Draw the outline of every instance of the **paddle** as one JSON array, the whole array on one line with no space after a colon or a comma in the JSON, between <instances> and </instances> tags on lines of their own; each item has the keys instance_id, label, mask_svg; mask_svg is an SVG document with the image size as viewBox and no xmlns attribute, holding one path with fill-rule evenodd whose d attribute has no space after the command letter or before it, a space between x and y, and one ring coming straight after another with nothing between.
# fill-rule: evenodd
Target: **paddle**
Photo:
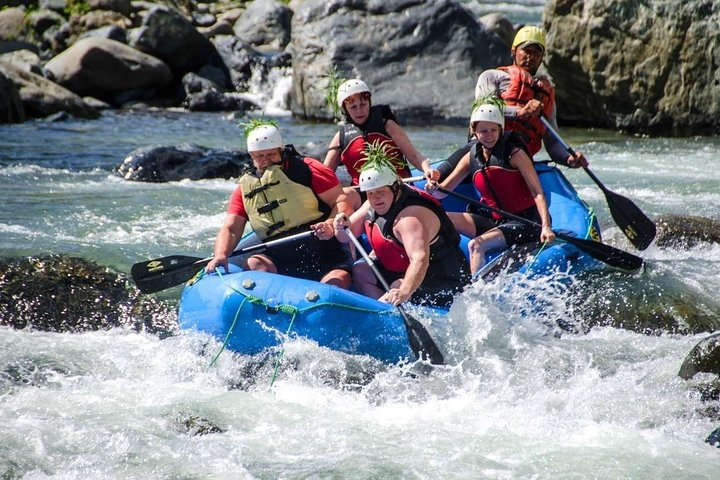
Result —
<instances>
[{"instance_id":1,"label":"paddle","mask_svg":"<svg viewBox=\"0 0 720 480\"><path fill-rule=\"evenodd\" d=\"M601 190L604 194L611 214L616 223L634 246L641 250L645 250L651 243L655 237L656 233L656 226L632 201L627 198L609 190L590 170L588 167L582 167L585 171ZM543 123L551 134L562 146L566 150L573 156L577 156L576 152L567 144L563 140L545 117L540 117Z\"/></svg>"},{"instance_id":2,"label":"paddle","mask_svg":"<svg viewBox=\"0 0 720 480\"><path fill-rule=\"evenodd\" d=\"M418 359L429 359L431 364L438 365L444 364L444 357L426 329L418 320L408 314L401 305L397 305L405 326L411 348ZM346 234L355 247L360 253L386 291L391 290L389 285L369 255L365 251L361 244L347 226L344 230Z\"/></svg>"},{"instance_id":3,"label":"paddle","mask_svg":"<svg viewBox=\"0 0 720 480\"><path fill-rule=\"evenodd\" d=\"M634 255L605 244L588 239L583 239L575 237L553 230L556 236L561 239L576 246L578 248L594 258L611 266L627 270L637 270L643 265L643 259ZM437 187L440 192L456 197L487 211L496 213L508 218L530 225L541 228L540 224L525 218L495 208L480 202L470 197L449 190L442 187Z\"/></svg>"},{"instance_id":4,"label":"paddle","mask_svg":"<svg viewBox=\"0 0 720 480\"><path fill-rule=\"evenodd\" d=\"M173 255L134 264L131 269L132 278L140 291L144 293L154 293L182 283L190 279L210 262L214 257L202 258L178 255ZM306 238L315 233L311 230L286 237L237 250L230 254L229 257L266 249L270 247Z\"/></svg>"}]
</instances>

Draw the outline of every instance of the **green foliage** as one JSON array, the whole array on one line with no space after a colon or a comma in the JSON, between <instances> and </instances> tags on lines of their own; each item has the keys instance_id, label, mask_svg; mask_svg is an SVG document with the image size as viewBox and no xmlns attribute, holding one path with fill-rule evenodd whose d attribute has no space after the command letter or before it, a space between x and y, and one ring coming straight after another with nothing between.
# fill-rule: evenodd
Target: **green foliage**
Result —
<instances>
[{"instance_id":1,"label":"green foliage","mask_svg":"<svg viewBox=\"0 0 720 480\"><path fill-rule=\"evenodd\" d=\"M87 14L91 10L91 6L84 0L68 0L64 11L68 16L73 15L77 15L79 16Z\"/></svg>"},{"instance_id":2,"label":"green foliage","mask_svg":"<svg viewBox=\"0 0 720 480\"><path fill-rule=\"evenodd\" d=\"M387 149L392 147L389 141L385 140L385 141L376 140L367 144L364 151L365 156L364 163L360 168L360 172L372 168L380 170L383 169L396 170L405 167L406 164L402 158L392 158L388 156Z\"/></svg>"},{"instance_id":3,"label":"green foliage","mask_svg":"<svg viewBox=\"0 0 720 480\"><path fill-rule=\"evenodd\" d=\"M500 98L494 95L484 95L486 96L481 96L475 99L475 101L473 102L471 111L473 111L478 107L482 105L493 105L497 107L501 112L504 112L505 106L504 101Z\"/></svg>"},{"instance_id":4,"label":"green foliage","mask_svg":"<svg viewBox=\"0 0 720 480\"><path fill-rule=\"evenodd\" d=\"M340 108L337 102L337 94L339 86L347 79L340 77L339 72L338 73L336 66L333 66L331 71L326 76L328 79L328 83L325 90L326 94L325 99L328 106L332 111L334 116L340 118Z\"/></svg>"},{"instance_id":5,"label":"green foliage","mask_svg":"<svg viewBox=\"0 0 720 480\"><path fill-rule=\"evenodd\" d=\"M251 131L261 126L266 125L270 125L279 128L277 121L261 118L252 118L249 122L245 123L239 123L238 126L243 129L243 133L246 139L247 139Z\"/></svg>"}]
</instances>

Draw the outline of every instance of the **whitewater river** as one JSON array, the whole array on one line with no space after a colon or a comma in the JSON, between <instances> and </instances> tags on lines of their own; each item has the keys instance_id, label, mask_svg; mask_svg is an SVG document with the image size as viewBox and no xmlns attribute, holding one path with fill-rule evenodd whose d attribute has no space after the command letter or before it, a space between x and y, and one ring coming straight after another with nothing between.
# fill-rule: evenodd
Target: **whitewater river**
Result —
<instances>
[{"instance_id":1,"label":"whitewater river","mask_svg":"<svg viewBox=\"0 0 720 480\"><path fill-rule=\"evenodd\" d=\"M125 478L664 478L718 478L720 451L703 442L717 424L702 414L709 406L677 372L686 354L703 336L648 336L608 327L593 329L589 334L553 336L541 320L517 312L528 300L527 291L503 292L501 282L467 291L451 312L442 343L452 364L425 375L412 366L384 368L368 358L354 358L296 340L285 345L285 364L271 388L272 362L224 353L213 367L209 365L220 344L190 332L167 339L121 330L80 334L41 333L0 328L0 475L4 478L120 479ZM99 121L37 122L0 127L0 256L27 256L51 252L78 255L127 273L133 262L169 254L208 255L234 184L223 180L187 181L165 184L130 183L111 173L129 151L141 146L192 142L209 147L242 146L238 120L219 113L107 113ZM668 212L720 218L720 138L664 139L628 138L612 132L562 129L567 141L588 154L593 172L615 191L632 199L652 218ZM635 252L611 221L602 193L581 170L567 174L582 196L595 207L608 243L641 255L649 262L644 272L623 282L653 281L679 286L704 302L715 303L720 286L720 246L701 245L685 251L651 247L644 252ZM464 132L458 127L408 128L412 141L432 159L442 158L464 141ZM335 128L328 124L304 124L283 116L279 119L287 140L301 147L328 142ZM561 294L548 295L551 314L567 317ZM623 290L610 288L605 295L608 302L623 304ZM195 422L221 431L194 436ZM168 302L178 298L178 288L163 293Z\"/></svg>"},{"instance_id":2,"label":"whitewater river","mask_svg":"<svg viewBox=\"0 0 720 480\"><path fill-rule=\"evenodd\" d=\"M347 356L300 340L286 342L283 365L272 385L273 359L247 357L224 352L211 367L219 342L190 332L164 339L120 329L80 334L41 333L0 328L0 479L274 479L278 478L649 479L717 479L720 473L720 450L703 441L720 424L704 413L720 404L702 401L694 386L676 375L686 355L705 335L645 335L606 326L583 334L561 334L547 326L548 319L577 320L584 312L568 310L567 295L593 294L620 308L634 309L628 291L649 284L669 297L680 296L708 305L720 304L720 246L704 244L688 249L634 250L611 220L603 194L581 170L566 173L583 198L596 209L606 242L644 257L648 266L638 275L604 278L601 284L577 282L580 288L564 291L535 281L507 292L503 281L472 287L459 297L437 337L451 364L426 373L417 365L385 367L368 358ZM100 120L0 126L0 257L17 257L55 253L81 256L126 274L134 262L171 254L209 256L234 183L226 180L183 181L164 184L129 183L111 173L130 151L141 146L193 143L208 147L244 147L237 120L224 114L165 112L106 112ZM650 217L672 214L720 218L720 138L654 139L627 137L613 132L562 129L566 141L589 156L593 172L611 189L635 201ZM413 143L431 159L442 159L464 142L465 133L458 127L407 128ZM327 144L334 132L333 124L304 124L287 116L278 118L286 139L302 149ZM516 22L539 21L543 0L504 2L466 1L478 15L500 10ZM545 299L544 316L522 315L539 295ZM168 302L176 302L180 292L176 287L159 295Z\"/></svg>"}]
</instances>

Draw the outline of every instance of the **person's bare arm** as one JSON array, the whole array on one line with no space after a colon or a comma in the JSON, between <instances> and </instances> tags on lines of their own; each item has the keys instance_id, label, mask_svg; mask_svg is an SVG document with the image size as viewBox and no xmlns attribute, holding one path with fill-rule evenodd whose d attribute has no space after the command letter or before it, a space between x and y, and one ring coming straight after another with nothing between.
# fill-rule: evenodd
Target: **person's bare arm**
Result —
<instances>
[{"instance_id":1,"label":"person's bare arm","mask_svg":"<svg viewBox=\"0 0 720 480\"><path fill-rule=\"evenodd\" d=\"M540 240L543 242L553 242L555 235L550 228L552 228L550 215L548 209L545 194L530 157L523 151L519 149L512 154L510 161L513 166L519 170L525 181L534 199L541 218L542 226Z\"/></svg>"},{"instance_id":2,"label":"person's bare arm","mask_svg":"<svg viewBox=\"0 0 720 480\"><path fill-rule=\"evenodd\" d=\"M341 133L337 132L332 139L328 148L328 151L323 162L324 165L333 170L337 169L340 163L340 150L339 139Z\"/></svg>"},{"instance_id":3,"label":"person's bare arm","mask_svg":"<svg viewBox=\"0 0 720 480\"><path fill-rule=\"evenodd\" d=\"M226 271L228 270L228 257L233 251L242 237L247 220L242 216L234 214L228 214L216 237L213 258L205 268L206 272L212 272L219 266L223 266Z\"/></svg>"}]
</instances>

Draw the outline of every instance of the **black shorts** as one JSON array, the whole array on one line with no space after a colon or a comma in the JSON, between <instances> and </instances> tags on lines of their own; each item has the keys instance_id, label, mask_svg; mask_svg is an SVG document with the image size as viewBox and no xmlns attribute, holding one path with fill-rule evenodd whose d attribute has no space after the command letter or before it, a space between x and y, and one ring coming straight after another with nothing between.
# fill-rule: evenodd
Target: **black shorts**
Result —
<instances>
[{"instance_id":1,"label":"black shorts","mask_svg":"<svg viewBox=\"0 0 720 480\"><path fill-rule=\"evenodd\" d=\"M471 279L469 265L462 251L457 248L441 259L431 261L423 281L410 299L413 304L443 307L449 307L452 303L455 295L460 292ZM377 260L376 265L388 284L392 284L396 280L404 277L404 273L392 272L385 269Z\"/></svg>"},{"instance_id":2,"label":"black shorts","mask_svg":"<svg viewBox=\"0 0 720 480\"><path fill-rule=\"evenodd\" d=\"M348 248L334 237L328 240L321 240L314 236L302 240L271 247L259 253L271 259L280 274L297 278L319 281L329 272L336 269L344 270L348 272L352 272L352 263Z\"/></svg>"},{"instance_id":3,"label":"black shorts","mask_svg":"<svg viewBox=\"0 0 720 480\"><path fill-rule=\"evenodd\" d=\"M533 242L538 242L542 230L538 227L515 220L505 220L495 221L476 213L471 213L476 231L475 237L483 234L493 228L498 228L502 233L508 246L516 245ZM532 207L517 214L517 215L539 224L542 222L537 208Z\"/></svg>"}]
</instances>

